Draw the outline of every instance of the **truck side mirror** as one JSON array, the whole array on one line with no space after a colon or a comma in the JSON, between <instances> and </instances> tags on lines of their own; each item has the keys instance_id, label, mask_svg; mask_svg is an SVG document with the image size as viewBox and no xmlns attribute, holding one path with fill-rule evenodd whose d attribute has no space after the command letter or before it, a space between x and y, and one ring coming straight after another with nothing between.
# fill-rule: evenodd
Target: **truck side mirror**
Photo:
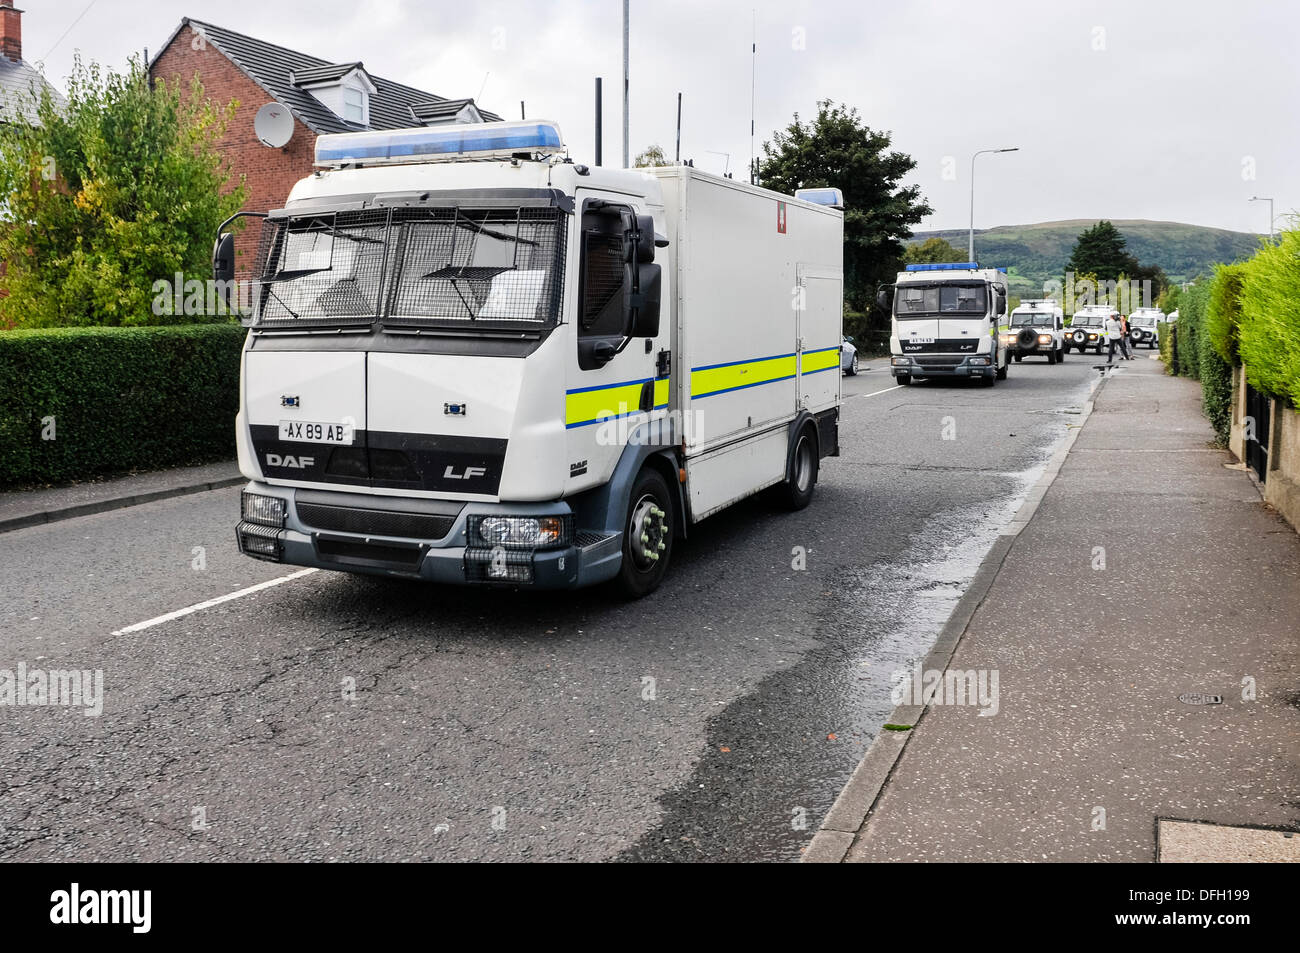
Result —
<instances>
[{"instance_id":1,"label":"truck side mirror","mask_svg":"<svg viewBox=\"0 0 1300 953\"><path fill-rule=\"evenodd\" d=\"M1007 312L1007 298L1004 292L999 291L997 295L996 315L1001 316L1005 316Z\"/></svg>"},{"instance_id":2,"label":"truck side mirror","mask_svg":"<svg viewBox=\"0 0 1300 953\"><path fill-rule=\"evenodd\" d=\"M637 266L638 272L638 291L629 296L633 315L633 322L631 336L649 338L658 337L660 326L661 285L662 267L657 264L641 264Z\"/></svg>"},{"instance_id":3,"label":"truck side mirror","mask_svg":"<svg viewBox=\"0 0 1300 953\"><path fill-rule=\"evenodd\" d=\"M649 215L637 215L635 221L634 240L628 243L629 262L646 264L654 262L656 245L662 247L668 243L664 238L661 245L655 234L653 217Z\"/></svg>"},{"instance_id":4,"label":"truck side mirror","mask_svg":"<svg viewBox=\"0 0 1300 953\"><path fill-rule=\"evenodd\" d=\"M212 259L213 275L214 281L220 283L233 281L235 276L235 252L234 237L232 233L222 232L214 244Z\"/></svg>"}]
</instances>

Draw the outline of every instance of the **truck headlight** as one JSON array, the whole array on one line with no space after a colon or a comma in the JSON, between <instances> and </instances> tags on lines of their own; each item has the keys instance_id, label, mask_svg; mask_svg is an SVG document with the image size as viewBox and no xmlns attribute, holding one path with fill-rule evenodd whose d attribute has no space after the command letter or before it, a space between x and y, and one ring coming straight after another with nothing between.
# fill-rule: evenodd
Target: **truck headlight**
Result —
<instances>
[{"instance_id":1,"label":"truck headlight","mask_svg":"<svg viewBox=\"0 0 1300 953\"><path fill-rule=\"evenodd\" d=\"M524 517L497 515L483 515L470 517L469 526L472 545L497 546L513 548L542 549L568 544L570 537L570 519L565 516Z\"/></svg>"},{"instance_id":2,"label":"truck headlight","mask_svg":"<svg viewBox=\"0 0 1300 953\"><path fill-rule=\"evenodd\" d=\"M989 364L989 358L985 356L974 356L969 359L969 364L972 365L984 366Z\"/></svg>"},{"instance_id":3,"label":"truck headlight","mask_svg":"<svg viewBox=\"0 0 1300 953\"><path fill-rule=\"evenodd\" d=\"M245 491L241 495L241 512L244 520L257 525L281 528L285 525L286 513L285 501L278 497L256 494Z\"/></svg>"},{"instance_id":4,"label":"truck headlight","mask_svg":"<svg viewBox=\"0 0 1300 953\"><path fill-rule=\"evenodd\" d=\"M896 356L892 358L891 363L894 366L910 366L912 363L912 358L905 356Z\"/></svg>"}]
</instances>

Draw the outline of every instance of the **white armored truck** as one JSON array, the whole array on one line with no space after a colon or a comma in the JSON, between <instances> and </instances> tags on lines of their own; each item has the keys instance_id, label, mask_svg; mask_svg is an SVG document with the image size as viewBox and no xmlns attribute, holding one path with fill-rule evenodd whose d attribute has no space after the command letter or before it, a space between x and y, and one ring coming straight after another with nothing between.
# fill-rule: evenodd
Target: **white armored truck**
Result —
<instances>
[{"instance_id":1,"label":"white armored truck","mask_svg":"<svg viewBox=\"0 0 1300 953\"><path fill-rule=\"evenodd\" d=\"M294 186L284 208L263 215L254 302L243 358L237 453L246 484L237 534L240 549L251 557L298 565L456 583L570 588L615 580L629 595L644 595L660 584L677 541L698 521L769 486L795 509L811 500L821 459L838 453L842 319L843 198L824 189L805 201L681 166L637 171L589 168L568 159L556 124L530 121L326 135L316 141L316 172ZM234 276L233 237L224 232L213 251L218 282Z\"/></svg>"},{"instance_id":2,"label":"white armored truck","mask_svg":"<svg viewBox=\"0 0 1300 953\"><path fill-rule=\"evenodd\" d=\"M989 387L1006 378L1012 353L999 334L1007 303L1006 275L1002 269L980 268L976 262L945 264L913 264L897 275L897 284L880 288L876 301L881 308L892 308L891 333L891 372L899 384L910 384L914 378L949 377L975 379Z\"/></svg>"}]
</instances>

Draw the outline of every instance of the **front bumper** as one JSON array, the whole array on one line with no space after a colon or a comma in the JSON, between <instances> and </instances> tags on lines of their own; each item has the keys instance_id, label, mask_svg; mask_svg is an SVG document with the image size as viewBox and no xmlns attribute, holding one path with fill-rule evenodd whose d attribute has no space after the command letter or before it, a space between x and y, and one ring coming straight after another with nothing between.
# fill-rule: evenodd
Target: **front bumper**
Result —
<instances>
[{"instance_id":1,"label":"front bumper","mask_svg":"<svg viewBox=\"0 0 1300 953\"><path fill-rule=\"evenodd\" d=\"M1107 339L1099 335L1095 336L1088 336L1082 341L1077 340L1074 335L1069 335L1065 337L1065 342L1068 346L1082 350L1099 347L1105 347L1107 344Z\"/></svg>"},{"instance_id":2,"label":"front bumper","mask_svg":"<svg viewBox=\"0 0 1300 953\"><path fill-rule=\"evenodd\" d=\"M970 378L995 377L998 367L990 355L922 354L914 357L894 355L891 360L891 374L895 377L901 376L930 378L939 377ZM987 363L971 363L980 361Z\"/></svg>"},{"instance_id":3,"label":"front bumper","mask_svg":"<svg viewBox=\"0 0 1300 953\"><path fill-rule=\"evenodd\" d=\"M402 534L402 529L435 518L412 511L429 501L338 492L304 491L252 481L245 491L284 500L284 526L264 526L240 520L236 533L240 551L253 558L292 565L461 585L516 586L544 589L575 588L604 582L618 573L622 557L622 535L573 529L566 545L536 550L470 545L469 524L471 516L561 516L572 525L573 513L567 502L517 504L472 502L440 517L439 539ZM350 529L321 528L321 522L339 521L337 517L304 516L311 513L343 513Z\"/></svg>"}]
</instances>

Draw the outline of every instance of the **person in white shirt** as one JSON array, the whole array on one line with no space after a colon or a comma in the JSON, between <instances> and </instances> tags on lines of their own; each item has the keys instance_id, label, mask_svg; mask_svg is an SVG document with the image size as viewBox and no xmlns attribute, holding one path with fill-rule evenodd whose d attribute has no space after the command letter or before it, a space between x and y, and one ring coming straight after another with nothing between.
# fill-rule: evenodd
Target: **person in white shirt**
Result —
<instances>
[{"instance_id":1,"label":"person in white shirt","mask_svg":"<svg viewBox=\"0 0 1300 953\"><path fill-rule=\"evenodd\" d=\"M1106 324L1106 336L1108 340L1108 357L1107 364L1112 364L1117 346L1121 351L1121 359L1128 359L1124 351L1123 332L1123 326L1117 314L1112 314Z\"/></svg>"}]
</instances>

